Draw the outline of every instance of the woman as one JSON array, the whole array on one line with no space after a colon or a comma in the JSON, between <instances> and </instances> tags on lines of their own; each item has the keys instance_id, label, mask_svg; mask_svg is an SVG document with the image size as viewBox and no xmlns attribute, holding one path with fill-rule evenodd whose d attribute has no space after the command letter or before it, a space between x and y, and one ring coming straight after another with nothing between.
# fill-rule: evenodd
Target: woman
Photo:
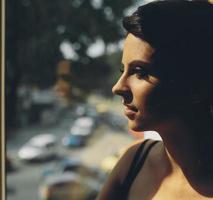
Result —
<instances>
[{"instance_id":1,"label":"woman","mask_svg":"<svg viewBox=\"0 0 213 200\"><path fill-rule=\"evenodd\" d=\"M213 145L213 77L213 53L213 5L203 1L173 1L153 2L140 7L131 16L124 18L123 24L128 33L125 40L122 61L121 77L112 89L113 93L121 96L124 107L124 113L127 117L129 128L134 131L156 130L162 138L164 142L157 142L149 140L141 143L133 144L120 159L96 200L122 200L126 199L133 200L196 200L213 199L213 155L212 151Z\"/></svg>"}]
</instances>

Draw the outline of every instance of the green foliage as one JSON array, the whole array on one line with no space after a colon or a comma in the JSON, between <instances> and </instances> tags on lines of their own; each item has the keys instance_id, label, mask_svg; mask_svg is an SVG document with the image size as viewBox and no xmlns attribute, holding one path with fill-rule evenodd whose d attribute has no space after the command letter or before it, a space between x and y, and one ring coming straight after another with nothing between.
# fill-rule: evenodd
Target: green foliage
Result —
<instances>
[{"instance_id":1,"label":"green foliage","mask_svg":"<svg viewBox=\"0 0 213 200\"><path fill-rule=\"evenodd\" d=\"M63 58L59 48L60 44L66 40L74 44L75 50L79 57L78 61L71 66L74 68L75 78L72 84L75 84L81 88L87 90L95 89L97 87L102 87L110 84L107 78L113 70L105 56L96 60L89 57L86 52L89 46L99 37L107 44L116 42L123 37L120 25L120 21L123 16L123 12L129 5L133 4L133 0L103 0L99 6L92 0L9 0L5 2L6 4L6 92L6 111L8 116L15 116L16 106L16 95L17 87L22 83L31 85L33 84L42 87L52 86L55 80L57 63Z\"/></svg>"},{"instance_id":2,"label":"green foliage","mask_svg":"<svg viewBox=\"0 0 213 200\"><path fill-rule=\"evenodd\" d=\"M107 0L103 2L101 7L95 8L89 0L34 0L25 0L19 1L11 0L6 2L7 11L6 12L6 38L7 52L6 60L11 63L8 70L17 71L13 68L17 68L20 72L20 79L30 83L34 83L40 86L49 86L54 80L56 64L62 57L58 46L65 40L66 40L76 44L74 45L79 47L75 49L80 58L79 62L83 63L82 61L86 59L90 62L85 63L89 66L92 62L92 60L86 53L88 48L99 36L106 44L116 42L122 37L121 29L118 25L119 20L122 18L124 9L129 6L132 2L127 0L119 1Z\"/></svg>"}]
</instances>

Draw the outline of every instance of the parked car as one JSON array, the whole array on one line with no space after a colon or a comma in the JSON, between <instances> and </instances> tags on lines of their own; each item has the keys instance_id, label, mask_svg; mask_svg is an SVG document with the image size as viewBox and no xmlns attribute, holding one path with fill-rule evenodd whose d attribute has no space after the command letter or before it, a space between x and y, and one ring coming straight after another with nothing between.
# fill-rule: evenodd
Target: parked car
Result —
<instances>
[{"instance_id":1,"label":"parked car","mask_svg":"<svg viewBox=\"0 0 213 200\"><path fill-rule=\"evenodd\" d=\"M82 163L82 161L81 160L76 158L77 159L73 158L65 158L63 159L58 161L54 166L46 168L44 170L42 173L42 177L45 178L52 175L58 174L62 174L66 172L72 172L76 170L80 167L81 167Z\"/></svg>"},{"instance_id":2,"label":"parked car","mask_svg":"<svg viewBox=\"0 0 213 200\"><path fill-rule=\"evenodd\" d=\"M95 125L95 121L92 117L88 117L89 116L85 117L80 117L74 121L74 122L70 129L70 134L62 138L62 145L68 147L80 147L85 145L87 137L91 135L94 129Z\"/></svg>"},{"instance_id":3,"label":"parked car","mask_svg":"<svg viewBox=\"0 0 213 200\"><path fill-rule=\"evenodd\" d=\"M103 119L104 117L105 122L114 129L116 130L120 130L122 131L127 130L127 119L123 116L114 112L107 112L106 114L105 112Z\"/></svg>"},{"instance_id":4,"label":"parked car","mask_svg":"<svg viewBox=\"0 0 213 200\"><path fill-rule=\"evenodd\" d=\"M102 179L105 178L105 173L104 175L101 169L95 166L90 166L86 165L78 158L72 158L68 157L60 160L55 163L55 165L45 168L43 172L42 173L42 179L44 179L50 176L57 175L70 172L72 173L73 172L77 173L82 176L85 177L90 177L100 181L100 182L106 179Z\"/></svg>"},{"instance_id":5,"label":"parked car","mask_svg":"<svg viewBox=\"0 0 213 200\"><path fill-rule=\"evenodd\" d=\"M78 135L87 136L91 134L94 128L95 124L94 118L86 116L88 117L81 117L75 120L70 130L70 133L73 135Z\"/></svg>"},{"instance_id":6,"label":"parked car","mask_svg":"<svg viewBox=\"0 0 213 200\"><path fill-rule=\"evenodd\" d=\"M85 145L86 143L86 137L81 135L72 135L70 134L68 135L64 137L63 137L62 141L62 145L66 147L81 147Z\"/></svg>"},{"instance_id":7,"label":"parked car","mask_svg":"<svg viewBox=\"0 0 213 200\"><path fill-rule=\"evenodd\" d=\"M80 117L86 116L91 117L95 119L98 117L98 113L95 106L88 104L80 104L76 107L75 111L74 111L77 116Z\"/></svg>"},{"instance_id":8,"label":"parked car","mask_svg":"<svg viewBox=\"0 0 213 200\"><path fill-rule=\"evenodd\" d=\"M40 134L33 137L19 150L18 155L21 160L30 161L39 161L49 159L57 156L57 149L56 138L54 135L50 134Z\"/></svg>"},{"instance_id":9,"label":"parked car","mask_svg":"<svg viewBox=\"0 0 213 200\"><path fill-rule=\"evenodd\" d=\"M95 106L90 105L89 107L88 105L84 116L87 116L93 118L94 122L95 120L95 125L97 125L97 123L98 123L100 119L99 120L99 115Z\"/></svg>"},{"instance_id":10,"label":"parked car","mask_svg":"<svg viewBox=\"0 0 213 200\"><path fill-rule=\"evenodd\" d=\"M78 115L76 116L81 117L85 115L86 113L86 104L79 104L78 106L77 104L77 108L76 106L74 113L75 111L75 115Z\"/></svg>"},{"instance_id":11,"label":"parked car","mask_svg":"<svg viewBox=\"0 0 213 200\"><path fill-rule=\"evenodd\" d=\"M86 177L81 176L76 173L72 173L67 173L59 174L52 176L48 177L41 185L39 189L39 196L40 196L42 200L74 200L72 199L79 200L94 200L101 187L100 183L94 179Z\"/></svg>"}]
</instances>

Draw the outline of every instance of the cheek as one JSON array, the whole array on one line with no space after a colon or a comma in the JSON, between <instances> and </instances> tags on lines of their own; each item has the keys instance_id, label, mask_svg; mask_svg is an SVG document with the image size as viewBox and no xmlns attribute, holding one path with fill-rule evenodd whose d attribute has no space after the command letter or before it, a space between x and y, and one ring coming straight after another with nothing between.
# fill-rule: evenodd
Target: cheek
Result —
<instances>
[{"instance_id":1,"label":"cheek","mask_svg":"<svg viewBox=\"0 0 213 200\"><path fill-rule=\"evenodd\" d=\"M157 87L153 89L153 90L150 94L147 101L147 106L148 112L152 114L153 115L162 115L162 116L168 111L166 110L171 110L168 108L170 108L172 103L168 96L168 93L164 91L163 91L161 87Z\"/></svg>"},{"instance_id":2,"label":"cheek","mask_svg":"<svg viewBox=\"0 0 213 200\"><path fill-rule=\"evenodd\" d=\"M149 106L149 102L152 98L152 93L154 89L153 85L152 85L149 83L143 83L145 84L141 84L140 87L136 87L135 90L134 102L139 110L144 113L147 112L147 107Z\"/></svg>"}]
</instances>

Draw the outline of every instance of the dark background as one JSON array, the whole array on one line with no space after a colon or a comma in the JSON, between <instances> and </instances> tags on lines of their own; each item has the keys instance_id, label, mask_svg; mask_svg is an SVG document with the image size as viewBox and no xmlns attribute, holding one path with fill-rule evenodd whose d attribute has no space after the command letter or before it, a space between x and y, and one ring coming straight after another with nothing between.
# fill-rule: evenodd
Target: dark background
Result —
<instances>
[{"instance_id":1,"label":"dark background","mask_svg":"<svg viewBox=\"0 0 213 200\"><path fill-rule=\"evenodd\" d=\"M64 77L73 87L81 91L80 95L99 91L104 95L111 96L111 87L118 75L121 52L118 50L112 53L107 52L107 47L112 44L117 45L124 36L124 33L121 27L121 20L125 13L125 10L136 3L136 0L110 0L100 1L78 0L22 0L18 1L14 0L5 1L6 11L6 23L5 74L6 86L5 91L6 113L6 131L9 135L11 130L15 129L20 125L19 116L23 109L20 104L26 97L18 97L18 91L20 87L27 86L29 90L36 88L40 90L52 87L58 79L57 68L59 63L65 59L60 49L60 45L65 41L70 42L77 56L77 59L68 59L71 67L71 71L68 76ZM101 40L105 43L105 48L103 54L97 57L92 57L87 53L88 49L97 39ZM32 107L26 110L26 112L32 112Z\"/></svg>"}]
</instances>

